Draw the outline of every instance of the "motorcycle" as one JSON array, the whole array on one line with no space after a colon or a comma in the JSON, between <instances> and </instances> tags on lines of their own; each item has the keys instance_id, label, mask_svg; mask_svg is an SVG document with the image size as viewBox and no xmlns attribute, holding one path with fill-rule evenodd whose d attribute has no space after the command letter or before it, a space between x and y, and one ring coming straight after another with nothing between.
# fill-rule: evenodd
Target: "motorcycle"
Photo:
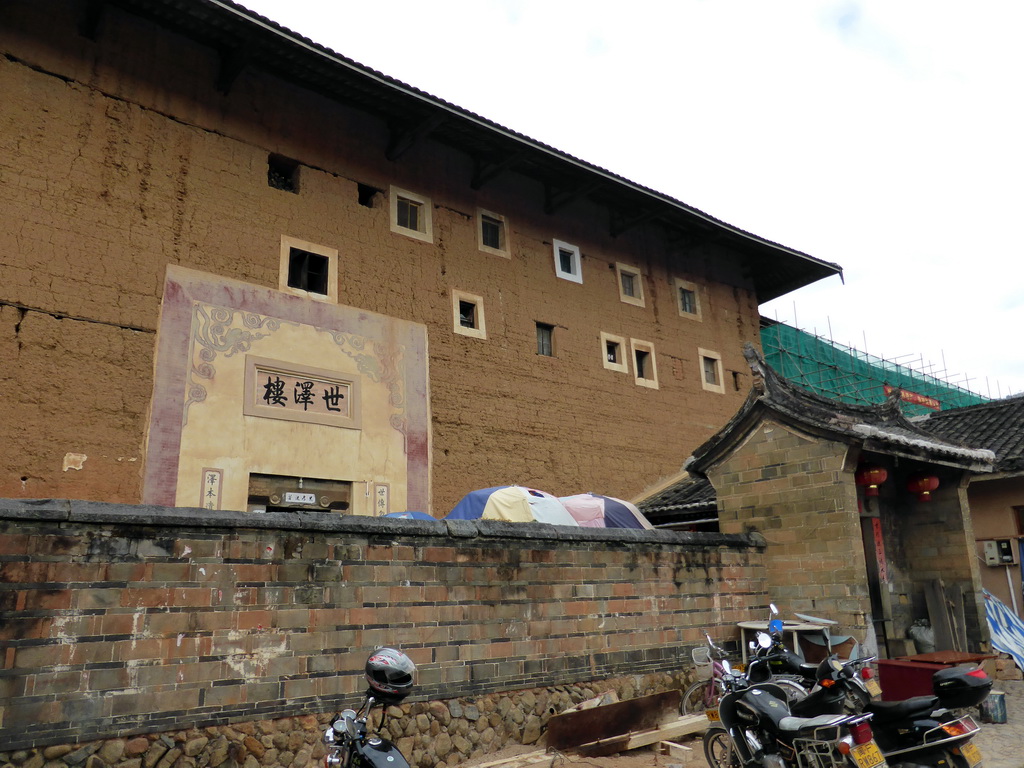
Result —
<instances>
[{"instance_id":1,"label":"motorcycle","mask_svg":"<svg viewBox=\"0 0 1024 768\"><path fill-rule=\"evenodd\" d=\"M841 662L834 654L817 665L815 685L804 699L792 704L792 714L804 716L850 713L851 702L862 711L873 716L872 725L875 741L891 768L975 768L981 764L981 752L971 741L980 730L971 716L953 710L977 705L987 697L993 682L979 669L968 671L957 668L938 670L933 677L933 695L892 702L872 700L851 662ZM769 655L760 662L771 664Z\"/></svg>"},{"instance_id":2,"label":"motorcycle","mask_svg":"<svg viewBox=\"0 0 1024 768\"><path fill-rule=\"evenodd\" d=\"M807 664L782 644L782 623L774 618L769 621L769 636L759 633L756 646L750 644L754 657L767 664L774 681L780 678L799 681L811 691L801 699L791 702L792 714L804 716L863 712L873 715L872 725L875 741L892 768L977 768L982 762L981 752L971 740L980 730L974 719L965 713L955 711L978 705L988 696L993 683L981 669L950 668L937 671L933 677L933 695L915 697L903 701L889 702L875 700L881 691L868 664L874 657L841 662L833 653L818 665ZM772 616L778 612L772 604Z\"/></svg>"},{"instance_id":3,"label":"motorcycle","mask_svg":"<svg viewBox=\"0 0 1024 768\"><path fill-rule=\"evenodd\" d=\"M370 732L369 720L373 709L378 705L382 708L379 730L383 730L386 724L387 707L401 702L409 693L414 685L415 665L403 652L391 648L379 648L366 661L366 676L369 686L364 695L364 701L358 710L347 709L338 714L326 729L322 739L327 747L324 759L324 768L409 768L409 763L398 748L390 741Z\"/></svg>"},{"instance_id":4,"label":"motorcycle","mask_svg":"<svg viewBox=\"0 0 1024 768\"><path fill-rule=\"evenodd\" d=\"M786 694L780 686L770 683L753 683L745 688L727 693L722 699L718 711L720 723L712 723L704 735L704 752L709 765L716 768L880 768L887 766L885 758L873 738L870 713L855 715L820 715L813 717L799 717L792 714L785 700Z\"/></svg>"}]
</instances>

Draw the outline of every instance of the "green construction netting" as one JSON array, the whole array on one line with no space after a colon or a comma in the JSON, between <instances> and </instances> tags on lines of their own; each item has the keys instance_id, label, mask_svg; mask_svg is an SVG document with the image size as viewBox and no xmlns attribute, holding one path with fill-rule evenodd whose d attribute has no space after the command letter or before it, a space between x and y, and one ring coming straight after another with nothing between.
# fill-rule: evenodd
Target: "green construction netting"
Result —
<instances>
[{"instance_id":1,"label":"green construction netting","mask_svg":"<svg viewBox=\"0 0 1024 768\"><path fill-rule=\"evenodd\" d=\"M986 402L988 398L901 365L822 338L783 324L769 324L761 328L761 342L766 363L786 379L817 394L844 402L875 405L884 401L889 387L903 390L903 412L907 417Z\"/></svg>"}]
</instances>

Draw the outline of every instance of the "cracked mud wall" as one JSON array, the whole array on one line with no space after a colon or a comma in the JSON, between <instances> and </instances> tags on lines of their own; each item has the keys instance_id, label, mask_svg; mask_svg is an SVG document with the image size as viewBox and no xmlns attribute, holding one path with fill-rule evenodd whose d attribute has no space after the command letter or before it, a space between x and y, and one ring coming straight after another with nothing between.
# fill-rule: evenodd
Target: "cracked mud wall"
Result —
<instances>
[{"instance_id":1,"label":"cracked mud wall","mask_svg":"<svg viewBox=\"0 0 1024 768\"><path fill-rule=\"evenodd\" d=\"M669 245L660 229L640 226L611 239L607 212L582 201L545 215L542 188L510 173L472 191L470 157L426 140L395 162L386 161L387 128L381 121L247 68L224 95L216 89L218 61L214 51L162 32L110 6L93 40L78 33L82 3L19 3L0 5L0 212L0 347L6 355L0 404L9 448L0 452L0 493L12 496L85 498L135 503L140 497L161 293L168 265L178 265L269 289L279 286L281 237L287 235L339 251L338 303L426 325L429 337L433 512L443 515L470 489L515 481L561 494L594 491L629 497L668 474L735 412L750 385L741 344L758 339L757 299L737 255L710 241ZM637 387L632 376L602 366L601 332L654 344L660 388ZM388 191L392 184L432 197L435 242L425 243L390 232ZM480 340L453 333L452 290L483 297L489 338ZM509 219L510 259L484 254L477 248L476 209L494 210ZM585 279L581 286L553 277L552 239L580 245ZM645 308L619 301L614 268L621 261L643 272ZM298 161L298 192L275 190L266 181L272 152ZM674 293L675 277L698 284L704 312L700 323L678 315ZM700 348L722 353L726 394L707 393L701 386ZM554 325L556 355L536 355L537 322ZM80 469L64 469L69 455L85 456Z\"/></svg>"}]
</instances>

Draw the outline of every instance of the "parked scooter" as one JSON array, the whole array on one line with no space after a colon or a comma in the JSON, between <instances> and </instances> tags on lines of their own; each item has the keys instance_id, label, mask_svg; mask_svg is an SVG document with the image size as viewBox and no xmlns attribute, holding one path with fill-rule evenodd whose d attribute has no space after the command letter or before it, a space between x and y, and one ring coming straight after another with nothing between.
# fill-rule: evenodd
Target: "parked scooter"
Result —
<instances>
[{"instance_id":1,"label":"parked scooter","mask_svg":"<svg viewBox=\"0 0 1024 768\"><path fill-rule=\"evenodd\" d=\"M369 686L360 710L346 709L334 718L322 737L327 747L324 763L325 768L409 768L409 763L393 743L369 732L368 719L375 705L382 707L380 730L384 728L388 706L398 704L410 693L415 682L415 665L407 655L393 648L380 648L370 655L365 666L365 675Z\"/></svg>"}]
</instances>

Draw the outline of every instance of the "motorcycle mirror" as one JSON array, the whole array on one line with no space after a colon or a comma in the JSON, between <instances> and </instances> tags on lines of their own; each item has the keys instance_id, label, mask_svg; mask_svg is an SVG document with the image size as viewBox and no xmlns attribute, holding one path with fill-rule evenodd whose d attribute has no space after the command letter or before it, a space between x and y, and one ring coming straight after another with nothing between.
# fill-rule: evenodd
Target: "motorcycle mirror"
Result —
<instances>
[{"instance_id":1,"label":"motorcycle mirror","mask_svg":"<svg viewBox=\"0 0 1024 768\"><path fill-rule=\"evenodd\" d=\"M770 609L771 615L778 615L779 612L776 605L774 603L770 603L769 607Z\"/></svg>"},{"instance_id":2,"label":"motorcycle mirror","mask_svg":"<svg viewBox=\"0 0 1024 768\"><path fill-rule=\"evenodd\" d=\"M356 723L357 713L353 710L347 709L342 712L342 716L345 726L347 732L350 737L354 738L358 735Z\"/></svg>"}]
</instances>

